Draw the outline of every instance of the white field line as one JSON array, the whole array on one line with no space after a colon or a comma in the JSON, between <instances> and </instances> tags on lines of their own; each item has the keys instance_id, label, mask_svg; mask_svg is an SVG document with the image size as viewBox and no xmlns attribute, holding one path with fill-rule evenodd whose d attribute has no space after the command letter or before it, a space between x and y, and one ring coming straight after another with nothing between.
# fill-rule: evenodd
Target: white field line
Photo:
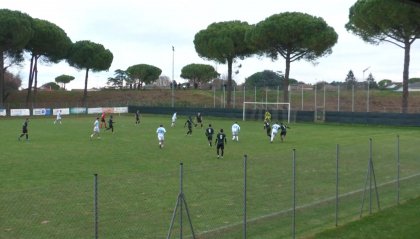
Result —
<instances>
[{"instance_id":1,"label":"white field line","mask_svg":"<svg viewBox=\"0 0 420 239\"><path fill-rule=\"evenodd\" d=\"M258 221L263 219L272 217L287 213L292 212L293 208L288 208L290 209L287 209L272 213L257 217L251 219L247 219L247 223L252 222ZM242 222L236 222L238 223L234 223L206 231L201 232L199 235L203 235L213 233L218 231L222 231L229 228L241 225L244 223ZM316 205L325 203L329 201L333 201L337 198L334 196L325 199L316 201L311 203L296 207L296 210L308 208ZM339 195L339 198L347 197L348 196L359 193L365 190L366 189L360 189L353 191L349 192ZM420 176L420 172L409 176L400 178L400 182L406 180ZM377 185L379 187L380 187L395 183L397 182L397 179L391 181Z\"/></svg>"}]
</instances>

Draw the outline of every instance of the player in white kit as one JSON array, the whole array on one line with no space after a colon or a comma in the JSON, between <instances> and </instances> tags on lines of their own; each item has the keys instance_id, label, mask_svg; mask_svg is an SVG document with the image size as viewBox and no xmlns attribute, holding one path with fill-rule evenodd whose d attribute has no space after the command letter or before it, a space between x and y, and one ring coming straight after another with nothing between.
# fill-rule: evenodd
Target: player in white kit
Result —
<instances>
[{"instance_id":1,"label":"player in white kit","mask_svg":"<svg viewBox=\"0 0 420 239\"><path fill-rule=\"evenodd\" d=\"M232 126L232 140L234 141L236 141L234 140L239 141L239 137L238 136L240 131L240 127L236 121Z\"/></svg>"},{"instance_id":2,"label":"player in white kit","mask_svg":"<svg viewBox=\"0 0 420 239\"><path fill-rule=\"evenodd\" d=\"M270 142L272 143L276 135L277 135L280 128L280 124L279 126L278 122L274 123L271 127L271 135Z\"/></svg>"},{"instance_id":3,"label":"player in white kit","mask_svg":"<svg viewBox=\"0 0 420 239\"><path fill-rule=\"evenodd\" d=\"M165 127L164 129L163 125L160 125L157 129L156 131L159 143L159 148L161 148L161 150L164 146L164 136L166 132Z\"/></svg>"}]
</instances>

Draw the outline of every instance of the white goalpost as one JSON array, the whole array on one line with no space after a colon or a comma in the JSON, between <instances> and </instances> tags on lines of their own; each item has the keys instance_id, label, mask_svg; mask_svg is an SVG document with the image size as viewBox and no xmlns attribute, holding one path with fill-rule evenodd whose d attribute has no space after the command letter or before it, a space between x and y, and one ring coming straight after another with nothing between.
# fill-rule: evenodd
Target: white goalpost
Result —
<instances>
[{"instance_id":1,"label":"white goalpost","mask_svg":"<svg viewBox=\"0 0 420 239\"><path fill-rule=\"evenodd\" d=\"M243 121L245 121L246 117L247 105L249 110L250 109L254 108L255 110L257 107L257 105L262 106L264 106L264 110L268 110L270 113L273 113L271 111L275 110L272 108L269 111L268 108L268 106L277 105L277 110L276 108L275 111L283 111L281 110L285 107L287 107L287 123L290 123L290 103L280 102L243 102Z\"/></svg>"}]
</instances>

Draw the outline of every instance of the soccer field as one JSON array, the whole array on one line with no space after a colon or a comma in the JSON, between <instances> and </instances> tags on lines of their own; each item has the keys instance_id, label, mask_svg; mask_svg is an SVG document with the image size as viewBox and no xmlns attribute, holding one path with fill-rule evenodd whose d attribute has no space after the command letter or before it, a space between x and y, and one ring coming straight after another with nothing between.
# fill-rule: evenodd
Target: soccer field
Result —
<instances>
[{"instance_id":1,"label":"soccer field","mask_svg":"<svg viewBox=\"0 0 420 239\"><path fill-rule=\"evenodd\" d=\"M198 238L242 238L244 175L244 155L248 155L247 174L247 202L248 238L282 238L291 236L292 178L292 156L295 148L296 168L296 202L299 209L296 216L297 236L304 236L334 225L335 205L331 200L335 195L337 146L339 158L340 223L352 220L359 216L369 157L369 139L372 139L372 153L381 206L385 207L396 204L397 148L399 143L401 187L401 201L420 195L419 129L414 127L402 127L291 123L285 142L280 142L279 135L271 145L261 122L253 121L238 121L241 128L238 142L232 142L230 127L236 120L204 117L204 127L193 128L192 136L186 136L185 117L179 114L176 127L170 128L171 116L142 115L140 126L136 126L134 115L114 115L115 133L101 129L100 139L90 140L95 116L63 116L63 125L53 124L54 118L29 118L29 141L17 141L24 118L4 118L0 120L0 144L2 148L0 158L0 238L92 238L94 234L94 174L98 174L98 200L99 238L166 238L179 190L180 161L184 164L184 191L195 233ZM208 145L204 130L210 122L217 133L221 127L225 130L228 140L223 159L216 159L216 148ZM165 148L159 149L156 130L161 123L166 129ZM183 229L186 236L190 234L188 219L183 208ZM180 217L176 216L172 238L178 238Z\"/></svg>"}]
</instances>

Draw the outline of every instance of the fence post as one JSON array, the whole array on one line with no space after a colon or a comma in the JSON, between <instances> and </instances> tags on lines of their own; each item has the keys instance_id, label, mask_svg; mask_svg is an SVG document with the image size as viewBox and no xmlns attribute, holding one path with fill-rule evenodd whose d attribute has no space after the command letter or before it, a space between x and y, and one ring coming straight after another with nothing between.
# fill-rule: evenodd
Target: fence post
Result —
<instances>
[{"instance_id":1,"label":"fence post","mask_svg":"<svg viewBox=\"0 0 420 239\"><path fill-rule=\"evenodd\" d=\"M243 224L243 238L246 239L247 237L247 156L245 153L244 158L244 200L244 206L243 211L244 209Z\"/></svg>"},{"instance_id":2,"label":"fence post","mask_svg":"<svg viewBox=\"0 0 420 239\"><path fill-rule=\"evenodd\" d=\"M233 108L236 108L236 88L237 87L233 86Z\"/></svg>"},{"instance_id":3,"label":"fence post","mask_svg":"<svg viewBox=\"0 0 420 239\"><path fill-rule=\"evenodd\" d=\"M373 213L372 212L372 140L370 137L369 142L369 214Z\"/></svg>"},{"instance_id":4,"label":"fence post","mask_svg":"<svg viewBox=\"0 0 420 239\"><path fill-rule=\"evenodd\" d=\"M304 100L303 87L303 83L301 86L301 108L302 112L304 108Z\"/></svg>"},{"instance_id":5,"label":"fence post","mask_svg":"<svg viewBox=\"0 0 420 239\"><path fill-rule=\"evenodd\" d=\"M337 111L340 112L340 85L337 85L337 89L338 93L336 94L338 94L337 101Z\"/></svg>"},{"instance_id":6,"label":"fence post","mask_svg":"<svg viewBox=\"0 0 420 239\"><path fill-rule=\"evenodd\" d=\"M184 238L183 237L183 220L182 213L183 209L182 211L183 206L181 202L180 204L180 239ZM180 195L183 195L183 164L181 161L180 166Z\"/></svg>"},{"instance_id":7,"label":"fence post","mask_svg":"<svg viewBox=\"0 0 420 239\"><path fill-rule=\"evenodd\" d=\"M216 108L216 87L217 86L213 85L213 99L214 107L212 108Z\"/></svg>"},{"instance_id":8,"label":"fence post","mask_svg":"<svg viewBox=\"0 0 420 239\"><path fill-rule=\"evenodd\" d=\"M315 114L314 117L314 121L316 121L318 117L317 108L317 84L315 84L314 89L314 110Z\"/></svg>"},{"instance_id":9,"label":"fence post","mask_svg":"<svg viewBox=\"0 0 420 239\"><path fill-rule=\"evenodd\" d=\"M94 176L94 235L95 239L98 239L98 174L95 173Z\"/></svg>"},{"instance_id":10,"label":"fence post","mask_svg":"<svg viewBox=\"0 0 420 239\"><path fill-rule=\"evenodd\" d=\"M396 154L397 160L397 205L401 204L400 203L400 144L399 135L397 135L397 156Z\"/></svg>"},{"instance_id":11,"label":"fence post","mask_svg":"<svg viewBox=\"0 0 420 239\"><path fill-rule=\"evenodd\" d=\"M337 144L336 147L336 202L335 215L335 225L337 228L338 224L338 220L339 202L339 144Z\"/></svg>"},{"instance_id":12,"label":"fence post","mask_svg":"<svg viewBox=\"0 0 420 239\"><path fill-rule=\"evenodd\" d=\"M354 112L354 85L352 85L352 112Z\"/></svg>"},{"instance_id":13,"label":"fence post","mask_svg":"<svg viewBox=\"0 0 420 239\"><path fill-rule=\"evenodd\" d=\"M257 102L257 95L256 90L256 86L254 86L254 102ZM254 104L254 109L256 109L256 104Z\"/></svg>"},{"instance_id":14,"label":"fence post","mask_svg":"<svg viewBox=\"0 0 420 239\"><path fill-rule=\"evenodd\" d=\"M226 108L226 87L227 86L223 85L223 108Z\"/></svg>"},{"instance_id":15,"label":"fence post","mask_svg":"<svg viewBox=\"0 0 420 239\"><path fill-rule=\"evenodd\" d=\"M297 150L293 149L293 154L292 159L293 157L292 170L292 199L293 197L292 202L293 207L292 212L292 238L295 239L296 233L296 151Z\"/></svg>"},{"instance_id":16,"label":"fence post","mask_svg":"<svg viewBox=\"0 0 420 239\"><path fill-rule=\"evenodd\" d=\"M243 89L244 93L243 91L243 102L246 102L246 87L244 83Z\"/></svg>"}]
</instances>

